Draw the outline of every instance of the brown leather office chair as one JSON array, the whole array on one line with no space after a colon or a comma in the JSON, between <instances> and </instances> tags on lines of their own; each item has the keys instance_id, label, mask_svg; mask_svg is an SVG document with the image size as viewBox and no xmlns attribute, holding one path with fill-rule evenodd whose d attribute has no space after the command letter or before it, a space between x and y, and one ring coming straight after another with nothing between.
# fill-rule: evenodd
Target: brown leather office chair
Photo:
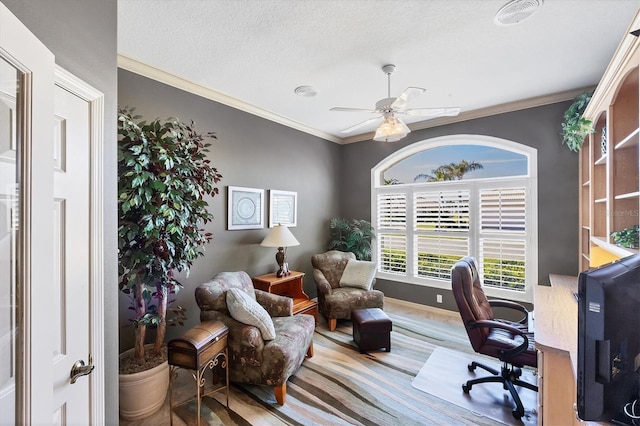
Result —
<instances>
[{"instance_id":1,"label":"brown leather office chair","mask_svg":"<svg viewBox=\"0 0 640 426\"><path fill-rule=\"evenodd\" d=\"M465 257L457 262L452 269L451 277L452 283L452 289L459 311L472 346L475 351L498 359L503 362L501 372L475 361L468 365L469 371L474 371L477 366L487 371L493 375L470 380L463 384L462 388L465 393L469 393L475 384L493 382L502 383L504 389L509 391L516 405L513 415L516 419L520 419L524 414L524 408L515 387L518 386L537 391L537 386L520 380L523 366L537 367L537 355L534 347L533 333L527 332L527 310L521 305L514 302L501 300L490 301L485 297L478 274L475 261L472 257ZM498 307L515 309L525 316L520 322L495 319L492 307Z\"/></svg>"}]
</instances>

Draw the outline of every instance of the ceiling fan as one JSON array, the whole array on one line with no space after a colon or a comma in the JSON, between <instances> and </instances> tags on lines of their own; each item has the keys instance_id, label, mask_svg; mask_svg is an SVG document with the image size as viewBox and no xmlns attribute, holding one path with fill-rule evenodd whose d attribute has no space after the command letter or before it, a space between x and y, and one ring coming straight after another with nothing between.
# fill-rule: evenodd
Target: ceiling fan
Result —
<instances>
[{"instance_id":1,"label":"ceiling fan","mask_svg":"<svg viewBox=\"0 0 640 426\"><path fill-rule=\"evenodd\" d=\"M420 108L406 109L408 102L426 91L426 89L417 87L409 87L397 98L391 97L390 90L390 85L391 75L397 67L392 64L387 64L382 67L382 71L387 75L388 81L388 97L380 100L376 104L375 109L348 108L340 107L334 107L329 110L334 111L361 112L376 113L380 115L364 121L341 131L343 133L350 133L360 128L375 122L381 121L381 125L379 126L373 139L377 141L393 142L402 139L411 131L405 123L395 115L402 114L409 116L416 116L433 118L443 116L456 116L460 112L460 108L454 107L430 108Z\"/></svg>"}]
</instances>

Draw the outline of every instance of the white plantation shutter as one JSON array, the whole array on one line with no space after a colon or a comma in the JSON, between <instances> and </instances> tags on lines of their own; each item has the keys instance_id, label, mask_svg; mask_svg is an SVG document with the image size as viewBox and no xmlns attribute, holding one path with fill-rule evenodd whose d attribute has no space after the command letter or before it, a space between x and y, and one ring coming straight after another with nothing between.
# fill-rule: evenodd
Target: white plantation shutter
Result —
<instances>
[{"instance_id":1,"label":"white plantation shutter","mask_svg":"<svg viewBox=\"0 0 640 426\"><path fill-rule=\"evenodd\" d=\"M519 233L525 233L526 229L526 193L525 188L497 188L493 189L485 189L480 191L480 221L481 231Z\"/></svg>"},{"instance_id":2,"label":"white plantation shutter","mask_svg":"<svg viewBox=\"0 0 640 426\"><path fill-rule=\"evenodd\" d=\"M378 202L377 227L384 229L406 229L406 215L407 211L406 204L407 197L405 193L387 193L383 194L378 194L377 198Z\"/></svg>"},{"instance_id":3,"label":"white plantation shutter","mask_svg":"<svg viewBox=\"0 0 640 426\"><path fill-rule=\"evenodd\" d=\"M437 236L416 236L414 243L416 248L414 252L418 253L414 269L419 277L428 277L441 280L449 280L451 275L451 269L457 260L469 254L469 237Z\"/></svg>"},{"instance_id":4,"label":"white plantation shutter","mask_svg":"<svg viewBox=\"0 0 640 426\"><path fill-rule=\"evenodd\" d=\"M445 191L421 192L414 194L414 228L417 230L435 230L452 231L469 230L469 212L470 194L468 190L460 190L458 191Z\"/></svg>"},{"instance_id":5,"label":"white plantation shutter","mask_svg":"<svg viewBox=\"0 0 640 426\"><path fill-rule=\"evenodd\" d=\"M384 272L395 274L406 274L406 254L407 250L406 239L406 235L402 234L381 233L377 235L378 247L378 270Z\"/></svg>"},{"instance_id":6,"label":"white plantation shutter","mask_svg":"<svg viewBox=\"0 0 640 426\"><path fill-rule=\"evenodd\" d=\"M480 238L480 272L483 278L483 285L487 287L499 288L521 292L525 292L525 273L526 251L526 241L522 240L498 239Z\"/></svg>"},{"instance_id":7,"label":"white plantation shutter","mask_svg":"<svg viewBox=\"0 0 640 426\"><path fill-rule=\"evenodd\" d=\"M377 199L377 226L378 230L377 237L378 270L393 274L406 274L406 256L407 246L406 239L407 209L407 195L403 192L399 193L390 193L378 194Z\"/></svg>"},{"instance_id":8,"label":"white plantation shutter","mask_svg":"<svg viewBox=\"0 0 640 426\"><path fill-rule=\"evenodd\" d=\"M479 263L484 286L520 292L525 292L526 240L526 189L521 187L509 188L480 189L480 231L481 237L479 241Z\"/></svg>"}]
</instances>

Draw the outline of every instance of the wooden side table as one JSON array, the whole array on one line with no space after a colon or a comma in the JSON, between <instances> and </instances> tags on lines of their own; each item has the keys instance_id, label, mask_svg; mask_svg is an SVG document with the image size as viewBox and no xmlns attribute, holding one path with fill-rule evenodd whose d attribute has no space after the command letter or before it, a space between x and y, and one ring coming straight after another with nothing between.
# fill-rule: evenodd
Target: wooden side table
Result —
<instances>
[{"instance_id":1,"label":"wooden side table","mask_svg":"<svg viewBox=\"0 0 640 426\"><path fill-rule=\"evenodd\" d=\"M196 382L197 390L197 425L200 426L200 417L201 397L222 390L226 390L226 406L229 407L229 378L227 341L228 335L228 327L219 321L204 321L192 328L179 338L170 341L167 348L170 371L169 399L170 407L170 424L173 425L173 410L172 392L173 380L179 367L196 371L191 375ZM225 385L204 393L205 381L204 374L207 369L212 369L219 365L225 369L226 380Z\"/></svg>"},{"instance_id":2,"label":"wooden side table","mask_svg":"<svg viewBox=\"0 0 640 426\"><path fill-rule=\"evenodd\" d=\"M316 326L318 321L318 311L317 302L310 299L303 289L303 281L305 273L297 271L291 271L290 275L278 278L275 273L271 273L251 278L255 288L271 293L293 298L293 314L309 314L315 317Z\"/></svg>"}]
</instances>

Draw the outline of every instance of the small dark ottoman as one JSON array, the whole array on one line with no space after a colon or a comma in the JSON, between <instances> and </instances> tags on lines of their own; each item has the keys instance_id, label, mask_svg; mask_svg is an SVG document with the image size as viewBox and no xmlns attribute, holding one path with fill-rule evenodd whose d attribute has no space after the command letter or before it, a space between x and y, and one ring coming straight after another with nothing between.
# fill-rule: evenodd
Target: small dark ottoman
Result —
<instances>
[{"instance_id":1,"label":"small dark ottoman","mask_svg":"<svg viewBox=\"0 0 640 426\"><path fill-rule=\"evenodd\" d=\"M383 348L389 353L391 348L390 339L390 333L392 329L392 322L386 314L379 308L368 308L366 309L359 309L351 311L351 318L353 325L353 338L362 353L368 350Z\"/></svg>"}]
</instances>

